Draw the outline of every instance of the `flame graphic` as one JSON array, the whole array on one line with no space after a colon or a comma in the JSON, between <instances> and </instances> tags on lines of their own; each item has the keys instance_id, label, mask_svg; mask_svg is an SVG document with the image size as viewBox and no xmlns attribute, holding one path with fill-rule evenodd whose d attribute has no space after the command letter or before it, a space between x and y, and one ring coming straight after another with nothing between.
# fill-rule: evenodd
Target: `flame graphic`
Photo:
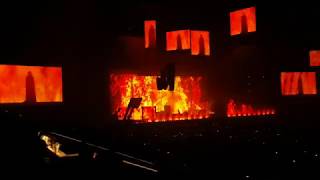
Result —
<instances>
[{"instance_id":1,"label":"flame graphic","mask_svg":"<svg viewBox=\"0 0 320 180\"><path fill-rule=\"evenodd\" d=\"M142 101L141 106L133 112L131 119L135 120L152 121L182 120L189 119L200 119L209 118L211 111L210 113L208 102L202 101L202 94L200 82L202 78L189 76L187 77L176 77L175 82L175 91L163 90L157 90L156 81L156 76L139 76L131 74L111 74L111 92L113 99L113 111L117 113L118 119L123 119L127 105L128 105L132 97L136 98L141 97Z\"/></svg>"},{"instance_id":2,"label":"flame graphic","mask_svg":"<svg viewBox=\"0 0 320 180\"><path fill-rule=\"evenodd\" d=\"M260 109L256 109L254 108L250 105L245 104L237 105L233 99L230 99L227 106L227 115L228 117L245 116L258 116L273 115L275 114L275 110L271 108Z\"/></svg>"}]
</instances>

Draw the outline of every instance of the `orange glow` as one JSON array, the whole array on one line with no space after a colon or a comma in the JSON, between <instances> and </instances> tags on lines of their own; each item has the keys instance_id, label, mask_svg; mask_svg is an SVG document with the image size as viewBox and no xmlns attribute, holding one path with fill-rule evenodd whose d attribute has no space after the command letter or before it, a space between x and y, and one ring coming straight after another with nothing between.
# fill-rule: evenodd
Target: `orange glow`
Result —
<instances>
[{"instance_id":1,"label":"orange glow","mask_svg":"<svg viewBox=\"0 0 320 180\"><path fill-rule=\"evenodd\" d=\"M149 120L154 121L156 116L156 107L154 106L148 107L150 106L143 106L142 109L142 120Z\"/></svg>"},{"instance_id":2,"label":"orange glow","mask_svg":"<svg viewBox=\"0 0 320 180\"><path fill-rule=\"evenodd\" d=\"M251 8L247 8L235 11L230 13L230 25L231 35L236 35L249 32L255 32L256 30L256 8L254 7L249 7Z\"/></svg>"},{"instance_id":3,"label":"orange glow","mask_svg":"<svg viewBox=\"0 0 320 180\"><path fill-rule=\"evenodd\" d=\"M316 73L314 72L282 72L281 75L281 89L282 95L293 95L306 94L304 95L311 94L317 94L316 81Z\"/></svg>"},{"instance_id":4,"label":"orange glow","mask_svg":"<svg viewBox=\"0 0 320 180\"><path fill-rule=\"evenodd\" d=\"M200 119L208 118L212 113L210 112L208 103L202 100L201 82L202 78L200 77L186 76L176 77L175 82L175 91L163 90L157 90L156 80L157 76L140 76L132 74L120 74L122 75L111 74L111 89L113 110L119 119L123 119L126 109L131 97L142 97L142 102L139 108L135 109L132 115L131 119L135 120L139 120L143 122L153 122L173 120Z\"/></svg>"},{"instance_id":5,"label":"orange glow","mask_svg":"<svg viewBox=\"0 0 320 180\"><path fill-rule=\"evenodd\" d=\"M144 20L144 25L145 41L145 48L151 48L156 47L156 21L154 20L146 20L145 22Z\"/></svg>"},{"instance_id":6,"label":"orange glow","mask_svg":"<svg viewBox=\"0 0 320 180\"><path fill-rule=\"evenodd\" d=\"M191 31L191 54L194 55L204 55L209 56L210 54L210 35L209 31Z\"/></svg>"},{"instance_id":7,"label":"orange glow","mask_svg":"<svg viewBox=\"0 0 320 180\"><path fill-rule=\"evenodd\" d=\"M62 102L62 73L61 68L57 67L26 66L8 65L0 65L0 103L21 103L30 101L35 102ZM27 88L29 75L31 76L31 84L32 88ZM33 97L33 101L27 98L30 93Z\"/></svg>"},{"instance_id":8,"label":"orange glow","mask_svg":"<svg viewBox=\"0 0 320 180\"><path fill-rule=\"evenodd\" d=\"M239 116L237 117L244 116L258 116L273 115L275 114L275 110L271 108L257 109L252 107L251 105L243 104L238 105L233 99L230 99L227 105L227 117L234 117Z\"/></svg>"},{"instance_id":9,"label":"orange glow","mask_svg":"<svg viewBox=\"0 0 320 180\"><path fill-rule=\"evenodd\" d=\"M320 66L320 50L313 50L309 52L310 60L310 66Z\"/></svg>"},{"instance_id":10,"label":"orange glow","mask_svg":"<svg viewBox=\"0 0 320 180\"><path fill-rule=\"evenodd\" d=\"M53 153L58 157L60 158L67 157L75 157L79 156L79 153L69 154L67 154L60 149L61 145L61 144L55 141L51 138L49 136L43 135L39 138L43 141L44 141L47 146L46 148Z\"/></svg>"},{"instance_id":11,"label":"orange glow","mask_svg":"<svg viewBox=\"0 0 320 180\"><path fill-rule=\"evenodd\" d=\"M179 31L174 31L168 32L166 33L167 47L166 46L167 51L178 50L185 50L190 49L190 30L177 30Z\"/></svg>"}]
</instances>

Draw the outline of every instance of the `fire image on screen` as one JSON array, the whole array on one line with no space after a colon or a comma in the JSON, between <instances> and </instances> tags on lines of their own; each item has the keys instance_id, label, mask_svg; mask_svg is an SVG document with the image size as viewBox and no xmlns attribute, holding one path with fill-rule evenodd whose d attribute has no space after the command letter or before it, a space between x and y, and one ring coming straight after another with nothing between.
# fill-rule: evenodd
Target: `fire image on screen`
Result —
<instances>
[{"instance_id":1,"label":"fire image on screen","mask_svg":"<svg viewBox=\"0 0 320 180\"><path fill-rule=\"evenodd\" d=\"M190 49L190 30L178 30L176 31L167 32L166 35L166 47L167 51L180 50L186 50Z\"/></svg>"},{"instance_id":2,"label":"fire image on screen","mask_svg":"<svg viewBox=\"0 0 320 180\"><path fill-rule=\"evenodd\" d=\"M164 90L158 90L157 87L156 80L157 76L140 76L132 74L111 74L110 78L111 80L111 84L110 88L112 97L112 110L119 120L123 119L127 107L131 98L143 98L139 108L135 109L131 117L132 120L137 120L143 122L152 122L176 120L199 119L203 119L208 118L213 113L209 108L209 103L204 99L201 85L202 77L197 76L178 76L175 80L175 87L174 91Z\"/></svg>"},{"instance_id":3,"label":"fire image on screen","mask_svg":"<svg viewBox=\"0 0 320 180\"><path fill-rule=\"evenodd\" d=\"M230 13L230 32L232 36L235 35L244 34L250 32L255 32L256 30L256 8L254 7L249 7L251 8L247 8L235 11Z\"/></svg>"},{"instance_id":4,"label":"fire image on screen","mask_svg":"<svg viewBox=\"0 0 320 180\"><path fill-rule=\"evenodd\" d=\"M146 20L145 22L144 20L144 25L145 41L145 48L152 48L156 47L156 21L154 20Z\"/></svg>"},{"instance_id":5,"label":"fire image on screen","mask_svg":"<svg viewBox=\"0 0 320 180\"><path fill-rule=\"evenodd\" d=\"M62 72L60 67L29 66L11 65L0 65L0 103L25 103L48 102L62 102Z\"/></svg>"},{"instance_id":6,"label":"fire image on screen","mask_svg":"<svg viewBox=\"0 0 320 180\"><path fill-rule=\"evenodd\" d=\"M191 31L191 54L194 55L204 55L209 56L210 54L210 39L209 32L207 31Z\"/></svg>"},{"instance_id":7,"label":"fire image on screen","mask_svg":"<svg viewBox=\"0 0 320 180\"><path fill-rule=\"evenodd\" d=\"M274 115L275 113L275 109L273 108L267 107L269 108L257 108L250 104L240 103L239 103L232 99L229 99L227 106L227 117L238 117L255 116L259 116Z\"/></svg>"},{"instance_id":8,"label":"fire image on screen","mask_svg":"<svg viewBox=\"0 0 320 180\"><path fill-rule=\"evenodd\" d=\"M309 52L310 64L310 66L320 66L320 50L313 50Z\"/></svg>"},{"instance_id":9,"label":"fire image on screen","mask_svg":"<svg viewBox=\"0 0 320 180\"><path fill-rule=\"evenodd\" d=\"M281 75L281 89L282 95L308 95L317 94L316 81L316 73L314 72L282 72Z\"/></svg>"}]
</instances>

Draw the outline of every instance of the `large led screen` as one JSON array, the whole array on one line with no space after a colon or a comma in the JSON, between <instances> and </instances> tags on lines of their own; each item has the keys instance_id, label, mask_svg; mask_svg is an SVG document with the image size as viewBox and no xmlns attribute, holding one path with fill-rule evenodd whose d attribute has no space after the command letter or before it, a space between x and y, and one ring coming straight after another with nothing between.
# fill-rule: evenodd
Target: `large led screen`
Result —
<instances>
[{"instance_id":1,"label":"large led screen","mask_svg":"<svg viewBox=\"0 0 320 180\"><path fill-rule=\"evenodd\" d=\"M62 71L60 67L29 66L11 65L0 65L0 103L25 103L48 102L63 102L62 85Z\"/></svg>"},{"instance_id":2,"label":"large led screen","mask_svg":"<svg viewBox=\"0 0 320 180\"><path fill-rule=\"evenodd\" d=\"M133 74L110 74L111 83L110 90L111 90L113 111L119 120L122 120L125 114L126 110L131 98L143 98L139 108L135 109L130 119L144 122L151 122L175 120L200 119L208 118L211 112L209 107L208 100L203 97L203 89L201 85L202 77L196 76L179 76L175 78L175 87L174 91L164 90L158 90L156 80L158 76L140 76Z\"/></svg>"}]
</instances>

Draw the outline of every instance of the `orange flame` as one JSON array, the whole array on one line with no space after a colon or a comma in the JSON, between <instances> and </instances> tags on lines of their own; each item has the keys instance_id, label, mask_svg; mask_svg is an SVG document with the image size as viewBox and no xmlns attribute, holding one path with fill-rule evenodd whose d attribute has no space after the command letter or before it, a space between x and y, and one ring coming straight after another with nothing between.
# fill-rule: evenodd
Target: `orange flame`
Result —
<instances>
[{"instance_id":1,"label":"orange flame","mask_svg":"<svg viewBox=\"0 0 320 180\"><path fill-rule=\"evenodd\" d=\"M175 91L163 90L157 90L156 80L157 76L139 76L131 74L125 74L119 75L111 74L111 92L113 99L113 111L117 113L118 119L123 119L127 105L128 105L131 97L141 97L142 101L141 106L133 112L131 119L136 120L142 120L146 122L151 121L183 120L188 119L200 119L209 118L210 114L208 102L202 102L202 93L200 83L202 77L194 77L190 76L186 77L176 77L175 82Z\"/></svg>"},{"instance_id":2,"label":"orange flame","mask_svg":"<svg viewBox=\"0 0 320 180\"><path fill-rule=\"evenodd\" d=\"M237 105L233 99L230 99L227 106L227 117L246 116L258 116L273 115L275 114L275 110L271 108L260 109L256 109L254 108L250 105L245 104Z\"/></svg>"},{"instance_id":3,"label":"orange flame","mask_svg":"<svg viewBox=\"0 0 320 180\"><path fill-rule=\"evenodd\" d=\"M320 66L320 51L318 50L313 50L309 52L310 60L310 66Z\"/></svg>"},{"instance_id":4,"label":"orange flame","mask_svg":"<svg viewBox=\"0 0 320 180\"><path fill-rule=\"evenodd\" d=\"M230 25L231 35L237 35L242 33L243 28L247 28L247 32L255 32L256 30L256 8L254 7L249 7L251 8L247 8L235 11L230 13ZM243 24L242 18L245 18L246 22L246 24Z\"/></svg>"},{"instance_id":5,"label":"orange flame","mask_svg":"<svg viewBox=\"0 0 320 180\"><path fill-rule=\"evenodd\" d=\"M191 54L194 55L204 55L209 56L210 54L210 43L209 32L207 31L191 31Z\"/></svg>"},{"instance_id":6,"label":"orange flame","mask_svg":"<svg viewBox=\"0 0 320 180\"><path fill-rule=\"evenodd\" d=\"M43 135L39 138L43 141L44 141L47 146L47 149L60 158L67 157L75 157L79 156L79 153L67 154L60 149L61 145L59 142L57 142L50 137L46 135Z\"/></svg>"},{"instance_id":7,"label":"orange flame","mask_svg":"<svg viewBox=\"0 0 320 180\"><path fill-rule=\"evenodd\" d=\"M167 47L166 46L167 51L178 50L185 50L190 49L190 30L176 30L178 31L174 31L168 32L166 33ZM182 47L179 47L180 46ZM182 49L179 49L180 48Z\"/></svg>"},{"instance_id":8,"label":"orange flame","mask_svg":"<svg viewBox=\"0 0 320 180\"><path fill-rule=\"evenodd\" d=\"M34 79L35 88L36 102L62 102L62 73L61 68L57 67L51 67L29 66L5 65L0 65L0 103L22 103L26 101L26 76L30 71Z\"/></svg>"},{"instance_id":9,"label":"orange flame","mask_svg":"<svg viewBox=\"0 0 320 180\"><path fill-rule=\"evenodd\" d=\"M156 21L154 20L146 20L145 22L144 20L144 24L145 40L145 48L155 47L156 45Z\"/></svg>"},{"instance_id":10,"label":"orange flame","mask_svg":"<svg viewBox=\"0 0 320 180\"><path fill-rule=\"evenodd\" d=\"M282 95L289 95L308 94L317 94L316 81L316 73L314 72L282 72L281 75L281 89Z\"/></svg>"}]
</instances>

